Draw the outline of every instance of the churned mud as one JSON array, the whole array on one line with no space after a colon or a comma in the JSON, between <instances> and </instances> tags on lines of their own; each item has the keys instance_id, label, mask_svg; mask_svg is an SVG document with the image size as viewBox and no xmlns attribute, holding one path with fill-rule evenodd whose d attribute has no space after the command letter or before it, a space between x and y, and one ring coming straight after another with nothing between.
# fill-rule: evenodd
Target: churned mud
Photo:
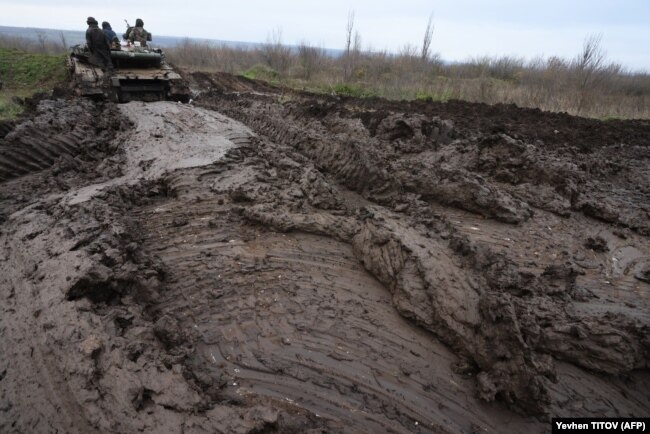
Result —
<instances>
[{"instance_id":1,"label":"churned mud","mask_svg":"<svg viewBox=\"0 0 650 434\"><path fill-rule=\"evenodd\" d=\"M185 433L448 432L546 432L550 416L637 416L648 414L650 332L650 123L635 121L600 122L512 107L459 103L404 103L319 96L277 88L224 74L188 76L196 96L194 105L134 102L119 106L78 99L42 101L28 120L0 126L0 432L181 432Z\"/></svg>"}]
</instances>

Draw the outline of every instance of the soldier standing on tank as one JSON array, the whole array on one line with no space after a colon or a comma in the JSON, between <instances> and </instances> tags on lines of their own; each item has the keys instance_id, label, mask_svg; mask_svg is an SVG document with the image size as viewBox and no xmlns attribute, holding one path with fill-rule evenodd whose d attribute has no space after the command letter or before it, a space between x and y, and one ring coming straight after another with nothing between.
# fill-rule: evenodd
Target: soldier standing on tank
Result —
<instances>
[{"instance_id":1,"label":"soldier standing on tank","mask_svg":"<svg viewBox=\"0 0 650 434\"><path fill-rule=\"evenodd\" d=\"M142 19L138 18L134 27L129 28L123 38L133 42L139 42L142 47L147 46L147 41L151 41L151 35L143 28L144 24Z\"/></svg>"},{"instance_id":2,"label":"soldier standing on tank","mask_svg":"<svg viewBox=\"0 0 650 434\"><path fill-rule=\"evenodd\" d=\"M113 67L110 55L110 48L103 31L98 27L98 23L96 19L92 17L88 17L87 22L88 26L89 26L86 32L86 39L88 48L91 54L90 59L91 63L98 65L108 72L112 72Z\"/></svg>"}]
</instances>

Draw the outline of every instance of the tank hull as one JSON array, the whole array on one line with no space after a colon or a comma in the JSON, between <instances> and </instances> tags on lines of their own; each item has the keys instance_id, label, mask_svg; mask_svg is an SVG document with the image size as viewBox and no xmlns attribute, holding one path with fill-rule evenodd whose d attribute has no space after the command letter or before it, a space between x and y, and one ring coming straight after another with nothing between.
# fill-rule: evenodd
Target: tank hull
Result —
<instances>
[{"instance_id":1,"label":"tank hull","mask_svg":"<svg viewBox=\"0 0 650 434\"><path fill-rule=\"evenodd\" d=\"M135 100L147 101L174 100L185 102L189 99L189 90L180 74L175 71L172 66L165 62L161 52L142 51L138 52L125 50L111 51L111 57L114 67L113 72L109 73L93 63L90 53L82 47L74 47L68 61L75 93L85 96L117 102L127 102Z\"/></svg>"}]
</instances>

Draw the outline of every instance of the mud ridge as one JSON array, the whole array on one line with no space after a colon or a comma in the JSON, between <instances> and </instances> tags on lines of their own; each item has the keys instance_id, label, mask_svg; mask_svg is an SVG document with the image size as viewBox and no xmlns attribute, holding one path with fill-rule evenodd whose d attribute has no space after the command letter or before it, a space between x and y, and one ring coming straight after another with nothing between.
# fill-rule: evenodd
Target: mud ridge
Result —
<instances>
[{"instance_id":1,"label":"mud ridge","mask_svg":"<svg viewBox=\"0 0 650 434\"><path fill-rule=\"evenodd\" d=\"M416 260L419 266L409 265L400 249L387 242L386 229L380 231L379 242L373 238L374 230L353 244L360 260L378 279L398 292L429 293L428 297L410 295L413 301L393 300L400 312L424 325L459 352L471 353L470 362L482 369L478 383L480 394L487 399L498 397L527 412L543 412L551 402L546 383L555 379L551 355L562 360L569 360L591 370L619 374L647 367L648 346L644 335L648 325L631 318L613 316L604 321L596 317L585 318L572 312L571 300L582 296L574 293L577 270L570 266L555 264L539 270L538 274L519 270L516 264L505 257L494 259L495 253L483 247L469 259L465 258L466 265L479 271L469 292L454 284L451 294L430 295L449 283L432 280L421 282L425 260ZM441 194L440 180L423 185L430 171L413 170L407 186L420 182L415 188L404 188L404 182L397 182L398 187L385 189L385 183L372 177L373 165L382 168L373 172L388 173L383 167L395 152L369 138L382 134L382 122L388 118L385 137L401 148L410 142L404 167L418 169L418 162L427 152L443 165L451 158L464 158L467 162L452 161L447 167L448 177L464 179L471 169L485 174L490 165L504 171L509 165L520 172L513 181L511 172L498 173L493 189L506 198L518 197L503 181L521 186L523 175L533 178L530 166L540 166L536 148L503 134L481 139L464 137L453 141L453 126L433 118L437 133L448 129L439 142L433 140L415 148L419 160L408 157L417 141L415 132L426 128L412 128L413 117L407 114L400 123L394 120L397 115L388 115L367 131L353 122L341 120L352 112L345 107L301 101L274 102L273 95L249 95L233 99L226 96L206 96L208 106L218 99L220 108L277 143L286 144L368 199L380 204L392 204L359 181L372 180L366 185L379 186L378 191L418 192L416 200L431 198L472 211L491 209L488 215L506 222L522 222L534 215L525 203L518 205L516 199L491 200L489 192L481 194L481 183L453 183ZM543 168L536 179L554 186L558 205L548 204L547 198L533 197L529 200L539 208L567 217L572 200L577 203L575 186L580 180L562 174L580 172L568 164L558 161L553 169ZM302 215L296 222L284 222L281 214L273 216L254 214L261 221L283 230L296 227L318 233L324 232L323 226ZM490 149L501 143L524 154L515 161L510 150L504 162L498 155L473 157L472 143L480 150ZM358 130L366 136L364 153L380 148L372 157L358 155L355 143L345 142L338 131L354 136ZM441 320L454 293L458 303L449 307L448 312L471 311L457 319L453 315ZM613 349L600 338L613 333L620 345ZM566 330L571 330L577 338L575 344L559 345L558 336L571 342ZM477 248L460 248L466 241L450 247L463 256ZM405 276L416 274L415 281L398 282L403 268ZM480 333L463 332L463 323L467 322ZM496 341L504 346L499 352L488 346ZM419 249L409 245L404 249L410 256ZM402 228L396 238L408 237L408 229ZM375 253L370 246L378 244L388 246ZM449 272L434 270L428 276L440 276ZM323 131L323 137L314 138L313 131ZM423 305L436 306L426 312L421 311ZM583 345L582 339L593 339L593 344ZM457 198L457 202L444 200L444 196ZM581 356L577 356L574 346L580 346ZM323 127L335 133L325 134ZM396 209L410 208L397 204ZM521 216L512 210L523 210ZM447 270L460 267L452 264ZM444 263L439 257L434 263ZM512 352L517 347L520 355Z\"/></svg>"},{"instance_id":2,"label":"mud ridge","mask_svg":"<svg viewBox=\"0 0 650 434\"><path fill-rule=\"evenodd\" d=\"M0 139L3 139L8 133L12 131L15 125L15 121L9 120L3 120L1 121L0 122Z\"/></svg>"},{"instance_id":3,"label":"mud ridge","mask_svg":"<svg viewBox=\"0 0 650 434\"><path fill-rule=\"evenodd\" d=\"M616 124L606 137L630 139L587 146L527 136L547 115L510 107L442 106L332 98L291 91L224 74L194 74L199 106L161 102L105 106L77 99L40 102L39 108L6 136L17 144L47 131L63 134L70 117L36 128L50 113L81 114L77 132L92 130L82 113L92 113L104 119L97 134L70 152L48 145L11 161L11 165L34 164L25 173L0 182L0 298L4 301L0 322L0 432L280 432L546 432L548 416L637 416L650 407L648 272L650 249L647 238L647 145L634 137L644 124ZM562 137L589 137L590 123L578 120Z\"/></svg>"},{"instance_id":4,"label":"mud ridge","mask_svg":"<svg viewBox=\"0 0 650 434\"><path fill-rule=\"evenodd\" d=\"M460 208L509 223L519 223L528 219L536 208L566 216L573 211L583 212L588 216L634 229L648 235L648 186L646 181L639 189L633 176L648 178L647 160L650 156L646 142L613 142L596 147L597 153L584 154L578 144L567 143L564 148L557 148L537 138L528 142L516 132L498 128L500 132L480 135L480 131L456 127L451 121L418 113L372 110L366 107L366 102L353 100L334 101L330 98L313 99L298 93L279 104L278 93L237 93L236 99L230 94L220 91L201 95L201 104L221 110L277 142L291 145L317 163L319 167L335 174L347 186L378 203L393 203L404 193L413 193L425 199ZM604 196L603 192L613 184L626 194ZM455 116L453 103L449 111Z\"/></svg>"},{"instance_id":5,"label":"mud ridge","mask_svg":"<svg viewBox=\"0 0 650 434\"><path fill-rule=\"evenodd\" d=\"M104 151L106 145L113 139L115 130L120 127L109 124L116 119L115 113L110 113L111 107L96 106L90 102L82 100L71 105L62 100L44 100L36 107L34 116L14 127L7 128L5 133L0 139L0 181L8 180L28 173L45 169L57 163L69 165L76 170L86 161L99 159L99 155L92 155Z\"/></svg>"}]
</instances>

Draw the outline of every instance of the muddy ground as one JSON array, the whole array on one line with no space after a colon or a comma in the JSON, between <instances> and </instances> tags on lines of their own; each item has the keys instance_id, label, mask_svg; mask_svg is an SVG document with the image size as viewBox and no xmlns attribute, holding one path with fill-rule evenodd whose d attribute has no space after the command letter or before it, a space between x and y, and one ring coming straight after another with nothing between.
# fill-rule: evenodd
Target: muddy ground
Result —
<instances>
[{"instance_id":1,"label":"muddy ground","mask_svg":"<svg viewBox=\"0 0 650 434\"><path fill-rule=\"evenodd\" d=\"M393 102L318 96L274 87L228 75L195 73L187 77L195 94L193 105L165 102L116 105L80 99L43 100L25 120L0 125L0 432L151 433L483 432L546 432L551 416L647 416L650 410L650 296L650 124L646 121L597 121L512 107L462 103Z\"/></svg>"}]
</instances>

